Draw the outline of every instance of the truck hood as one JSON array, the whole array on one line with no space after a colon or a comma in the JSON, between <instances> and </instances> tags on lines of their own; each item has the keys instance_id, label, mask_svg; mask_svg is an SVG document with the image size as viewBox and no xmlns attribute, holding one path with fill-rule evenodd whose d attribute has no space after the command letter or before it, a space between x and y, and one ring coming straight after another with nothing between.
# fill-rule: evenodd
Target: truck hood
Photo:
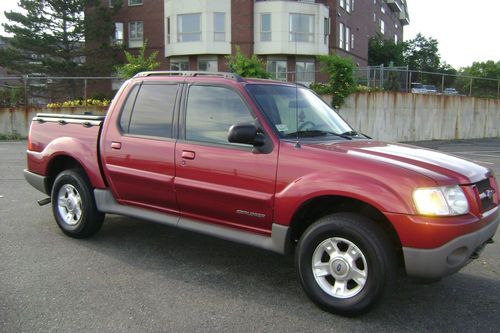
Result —
<instances>
[{"instance_id":1,"label":"truck hood","mask_svg":"<svg viewBox=\"0 0 500 333\"><path fill-rule=\"evenodd\" d=\"M341 142L315 143L309 146L318 149L348 154L362 159L379 161L414 171L434 179L439 184L445 185L448 183L470 184L475 183L486 178L490 175L491 171L487 168L470 161L448 154L429 149L409 145L368 140L354 140Z\"/></svg>"}]
</instances>

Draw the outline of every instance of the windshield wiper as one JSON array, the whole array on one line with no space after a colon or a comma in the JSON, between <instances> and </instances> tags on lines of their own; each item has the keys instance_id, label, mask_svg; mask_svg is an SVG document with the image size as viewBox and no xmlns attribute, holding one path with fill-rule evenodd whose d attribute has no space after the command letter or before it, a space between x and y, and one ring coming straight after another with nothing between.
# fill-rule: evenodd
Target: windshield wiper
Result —
<instances>
[{"instance_id":1,"label":"windshield wiper","mask_svg":"<svg viewBox=\"0 0 500 333\"><path fill-rule=\"evenodd\" d=\"M354 137L363 136L369 139L371 139L372 138L362 133L358 132L354 130L350 130L352 131L348 131L341 134L345 136Z\"/></svg>"},{"instance_id":2,"label":"windshield wiper","mask_svg":"<svg viewBox=\"0 0 500 333\"><path fill-rule=\"evenodd\" d=\"M352 137L344 134L340 134L338 133L319 130L303 130L295 132L289 133L285 135L285 138L304 137L318 137L322 136L331 135L343 138L348 140L352 140Z\"/></svg>"}]
</instances>

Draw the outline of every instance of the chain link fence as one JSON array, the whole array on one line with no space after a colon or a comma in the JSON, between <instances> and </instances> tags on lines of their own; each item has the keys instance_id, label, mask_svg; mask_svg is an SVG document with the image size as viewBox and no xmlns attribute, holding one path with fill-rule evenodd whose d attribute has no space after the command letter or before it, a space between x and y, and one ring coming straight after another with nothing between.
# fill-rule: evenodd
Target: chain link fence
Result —
<instances>
[{"instance_id":1,"label":"chain link fence","mask_svg":"<svg viewBox=\"0 0 500 333\"><path fill-rule=\"evenodd\" d=\"M92 100L111 100L122 83L120 79L112 77L57 77L31 76L10 76L0 77L0 107L12 107L21 105L26 106L45 106L51 104L61 104L65 102L71 106L81 105L85 106Z\"/></svg>"},{"instance_id":2,"label":"chain link fence","mask_svg":"<svg viewBox=\"0 0 500 333\"><path fill-rule=\"evenodd\" d=\"M49 104L67 104L62 106L86 106L91 100L111 100L123 81L115 77L50 77L31 75L27 76L0 76L0 107L27 106L45 106ZM439 73L412 71L405 67L392 67L377 66L357 68L355 73L356 83L374 90L383 90L413 93L454 95L493 98L500 98L500 80ZM276 79L291 82L298 82L308 85L314 82L324 83L328 82L328 75L319 71L303 71L299 72L283 72L278 74Z\"/></svg>"},{"instance_id":3,"label":"chain link fence","mask_svg":"<svg viewBox=\"0 0 500 333\"><path fill-rule=\"evenodd\" d=\"M356 72L356 76L358 84L372 88L404 92L453 95L469 96L500 99L500 79L495 79L440 73L416 71L412 71L405 67L394 67L374 66L372 67L357 68Z\"/></svg>"}]
</instances>

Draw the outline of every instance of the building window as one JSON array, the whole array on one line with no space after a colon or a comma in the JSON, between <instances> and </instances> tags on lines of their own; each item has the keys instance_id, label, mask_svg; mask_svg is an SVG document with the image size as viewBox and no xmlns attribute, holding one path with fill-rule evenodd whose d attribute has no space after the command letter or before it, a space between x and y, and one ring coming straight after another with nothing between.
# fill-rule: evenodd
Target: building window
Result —
<instances>
[{"instance_id":1,"label":"building window","mask_svg":"<svg viewBox=\"0 0 500 333\"><path fill-rule=\"evenodd\" d=\"M128 6L132 6L141 5L143 4L143 0L128 0Z\"/></svg>"},{"instance_id":2,"label":"building window","mask_svg":"<svg viewBox=\"0 0 500 333\"><path fill-rule=\"evenodd\" d=\"M303 42L314 42L314 15L308 15L304 14L292 13L290 16L290 23L289 30L290 34L289 39L290 41Z\"/></svg>"},{"instance_id":3,"label":"building window","mask_svg":"<svg viewBox=\"0 0 500 333\"><path fill-rule=\"evenodd\" d=\"M394 40L395 44L398 44L398 36L396 33L394 36Z\"/></svg>"},{"instance_id":4,"label":"building window","mask_svg":"<svg viewBox=\"0 0 500 333\"><path fill-rule=\"evenodd\" d=\"M346 51L350 51L350 29L349 27L345 27L345 49Z\"/></svg>"},{"instance_id":5,"label":"building window","mask_svg":"<svg viewBox=\"0 0 500 333\"><path fill-rule=\"evenodd\" d=\"M384 15L385 13L385 9L383 3L381 6L381 11Z\"/></svg>"},{"instance_id":6,"label":"building window","mask_svg":"<svg viewBox=\"0 0 500 333\"><path fill-rule=\"evenodd\" d=\"M269 13L263 13L265 14L261 14L261 31L260 40L263 41L271 41L272 39L271 26L271 14Z\"/></svg>"},{"instance_id":7,"label":"building window","mask_svg":"<svg viewBox=\"0 0 500 333\"><path fill-rule=\"evenodd\" d=\"M354 34L351 34L351 49L354 49Z\"/></svg>"},{"instance_id":8,"label":"building window","mask_svg":"<svg viewBox=\"0 0 500 333\"><path fill-rule=\"evenodd\" d=\"M134 22L129 22L129 47L132 48L142 47L143 45L143 22L141 21L132 21Z\"/></svg>"},{"instance_id":9,"label":"building window","mask_svg":"<svg viewBox=\"0 0 500 333\"><path fill-rule=\"evenodd\" d=\"M187 71L189 68L189 62L187 58L171 58L170 61L170 70L175 71Z\"/></svg>"},{"instance_id":10,"label":"building window","mask_svg":"<svg viewBox=\"0 0 500 333\"><path fill-rule=\"evenodd\" d=\"M298 60L296 63L296 81L309 84L309 83L314 82L315 78L315 65L314 60L310 59L306 59L308 60Z\"/></svg>"},{"instance_id":11,"label":"building window","mask_svg":"<svg viewBox=\"0 0 500 333\"><path fill-rule=\"evenodd\" d=\"M214 13L214 41L225 41L226 37L225 36L225 13Z\"/></svg>"},{"instance_id":12,"label":"building window","mask_svg":"<svg viewBox=\"0 0 500 333\"><path fill-rule=\"evenodd\" d=\"M200 71L213 72L217 72L218 70L218 62L216 57L212 58L199 58L198 61L198 70Z\"/></svg>"},{"instance_id":13,"label":"building window","mask_svg":"<svg viewBox=\"0 0 500 333\"><path fill-rule=\"evenodd\" d=\"M339 23L339 48L343 49L345 44L345 39L344 41L345 33L345 27L343 23Z\"/></svg>"},{"instance_id":14,"label":"building window","mask_svg":"<svg viewBox=\"0 0 500 333\"><path fill-rule=\"evenodd\" d=\"M351 13L354 9L354 0L340 0L339 3L340 7L346 10L346 12Z\"/></svg>"},{"instance_id":15,"label":"building window","mask_svg":"<svg viewBox=\"0 0 500 333\"><path fill-rule=\"evenodd\" d=\"M328 38L330 34L330 28L331 24L330 19L325 17L324 20L324 43L325 45L328 44Z\"/></svg>"},{"instance_id":16,"label":"building window","mask_svg":"<svg viewBox=\"0 0 500 333\"><path fill-rule=\"evenodd\" d=\"M268 59L267 64L267 72L271 73L273 79L284 81L287 81L287 61L285 60L280 60Z\"/></svg>"},{"instance_id":17,"label":"building window","mask_svg":"<svg viewBox=\"0 0 500 333\"><path fill-rule=\"evenodd\" d=\"M178 29L177 38L177 42L192 42L201 41L201 14L186 14L177 16L177 31Z\"/></svg>"},{"instance_id":18,"label":"building window","mask_svg":"<svg viewBox=\"0 0 500 333\"><path fill-rule=\"evenodd\" d=\"M381 18L380 23L380 32L381 34L385 34L385 23Z\"/></svg>"},{"instance_id":19,"label":"building window","mask_svg":"<svg viewBox=\"0 0 500 333\"><path fill-rule=\"evenodd\" d=\"M166 22L167 41L167 44L170 44L171 27L170 24L170 17L167 17Z\"/></svg>"},{"instance_id":20,"label":"building window","mask_svg":"<svg viewBox=\"0 0 500 333\"><path fill-rule=\"evenodd\" d=\"M123 44L124 40L124 24L121 22L115 22L115 31L113 40L114 44L121 45Z\"/></svg>"}]
</instances>

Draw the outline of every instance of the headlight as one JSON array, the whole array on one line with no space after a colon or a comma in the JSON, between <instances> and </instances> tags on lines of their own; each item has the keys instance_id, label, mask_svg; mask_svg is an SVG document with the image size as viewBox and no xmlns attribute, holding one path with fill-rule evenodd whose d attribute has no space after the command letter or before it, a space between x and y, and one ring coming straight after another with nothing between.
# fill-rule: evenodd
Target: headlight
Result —
<instances>
[{"instance_id":1,"label":"headlight","mask_svg":"<svg viewBox=\"0 0 500 333\"><path fill-rule=\"evenodd\" d=\"M458 186L452 186L448 187L422 188L414 190L413 198L419 214L426 215L446 216L455 215L461 215L469 212L469 207L467 199L462 189Z\"/></svg>"}]
</instances>

